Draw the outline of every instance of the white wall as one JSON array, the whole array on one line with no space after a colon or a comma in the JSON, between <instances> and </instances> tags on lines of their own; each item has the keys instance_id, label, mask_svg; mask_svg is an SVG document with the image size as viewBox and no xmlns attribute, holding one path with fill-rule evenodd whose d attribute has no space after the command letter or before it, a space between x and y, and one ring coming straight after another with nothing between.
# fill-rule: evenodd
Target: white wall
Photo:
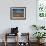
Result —
<instances>
[{"instance_id":1,"label":"white wall","mask_svg":"<svg viewBox=\"0 0 46 46\"><path fill-rule=\"evenodd\" d=\"M35 32L33 31L32 31L31 26L32 24L36 24L36 0L0 0L0 34L5 33L3 32L8 31L6 30L12 27L17 27L15 26L19 27L19 32L29 32L30 34L30 36L32 36L32 32ZM10 7L26 7L26 20L10 20Z\"/></svg>"}]
</instances>

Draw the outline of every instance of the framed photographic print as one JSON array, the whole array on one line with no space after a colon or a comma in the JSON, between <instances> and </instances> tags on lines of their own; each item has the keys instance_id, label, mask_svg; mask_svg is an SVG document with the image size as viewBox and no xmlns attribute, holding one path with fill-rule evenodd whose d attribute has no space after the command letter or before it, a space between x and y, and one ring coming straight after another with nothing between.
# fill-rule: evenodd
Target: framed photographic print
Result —
<instances>
[{"instance_id":1,"label":"framed photographic print","mask_svg":"<svg viewBox=\"0 0 46 46\"><path fill-rule=\"evenodd\" d=\"M26 18L26 7L11 7L10 10L10 19L13 20L25 20Z\"/></svg>"}]
</instances>

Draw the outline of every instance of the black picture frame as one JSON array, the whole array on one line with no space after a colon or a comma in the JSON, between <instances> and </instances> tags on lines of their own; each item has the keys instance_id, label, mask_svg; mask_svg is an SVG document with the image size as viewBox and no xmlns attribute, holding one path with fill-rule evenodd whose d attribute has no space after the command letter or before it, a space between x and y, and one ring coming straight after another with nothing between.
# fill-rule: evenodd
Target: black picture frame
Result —
<instances>
[{"instance_id":1,"label":"black picture frame","mask_svg":"<svg viewBox=\"0 0 46 46\"><path fill-rule=\"evenodd\" d=\"M11 7L10 10L10 19L13 20L25 20L26 18L26 7Z\"/></svg>"}]
</instances>

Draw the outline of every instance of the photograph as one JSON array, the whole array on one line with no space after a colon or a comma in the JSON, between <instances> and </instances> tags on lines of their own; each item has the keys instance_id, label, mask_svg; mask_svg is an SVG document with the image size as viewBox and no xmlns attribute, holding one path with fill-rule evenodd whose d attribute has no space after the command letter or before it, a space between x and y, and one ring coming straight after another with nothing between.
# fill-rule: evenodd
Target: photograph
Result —
<instances>
[{"instance_id":1,"label":"photograph","mask_svg":"<svg viewBox=\"0 0 46 46\"><path fill-rule=\"evenodd\" d=\"M11 7L10 10L10 19L13 20L22 20L26 19L26 7Z\"/></svg>"}]
</instances>

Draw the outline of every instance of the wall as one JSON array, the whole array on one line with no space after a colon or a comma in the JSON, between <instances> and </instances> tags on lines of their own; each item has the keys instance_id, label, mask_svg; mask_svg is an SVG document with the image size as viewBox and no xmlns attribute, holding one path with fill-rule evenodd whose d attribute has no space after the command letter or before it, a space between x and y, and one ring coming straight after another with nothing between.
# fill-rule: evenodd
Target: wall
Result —
<instances>
[{"instance_id":1,"label":"wall","mask_svg":"<svg viewBox=\"0 0 46 46\"><path fill-rule=\"evenodd\" d=\"M9 32L6 30L12 27L17 27L15 26L19 27L19 32L29 32L31 37L32 37L32 33L36 31L32 31L31 26L32 24L36 24L36 0L0 0L0 34L3 34L5 32ZM26 20L10 20L10 7L26 7Z\"/></svg>"}]
</instances>

